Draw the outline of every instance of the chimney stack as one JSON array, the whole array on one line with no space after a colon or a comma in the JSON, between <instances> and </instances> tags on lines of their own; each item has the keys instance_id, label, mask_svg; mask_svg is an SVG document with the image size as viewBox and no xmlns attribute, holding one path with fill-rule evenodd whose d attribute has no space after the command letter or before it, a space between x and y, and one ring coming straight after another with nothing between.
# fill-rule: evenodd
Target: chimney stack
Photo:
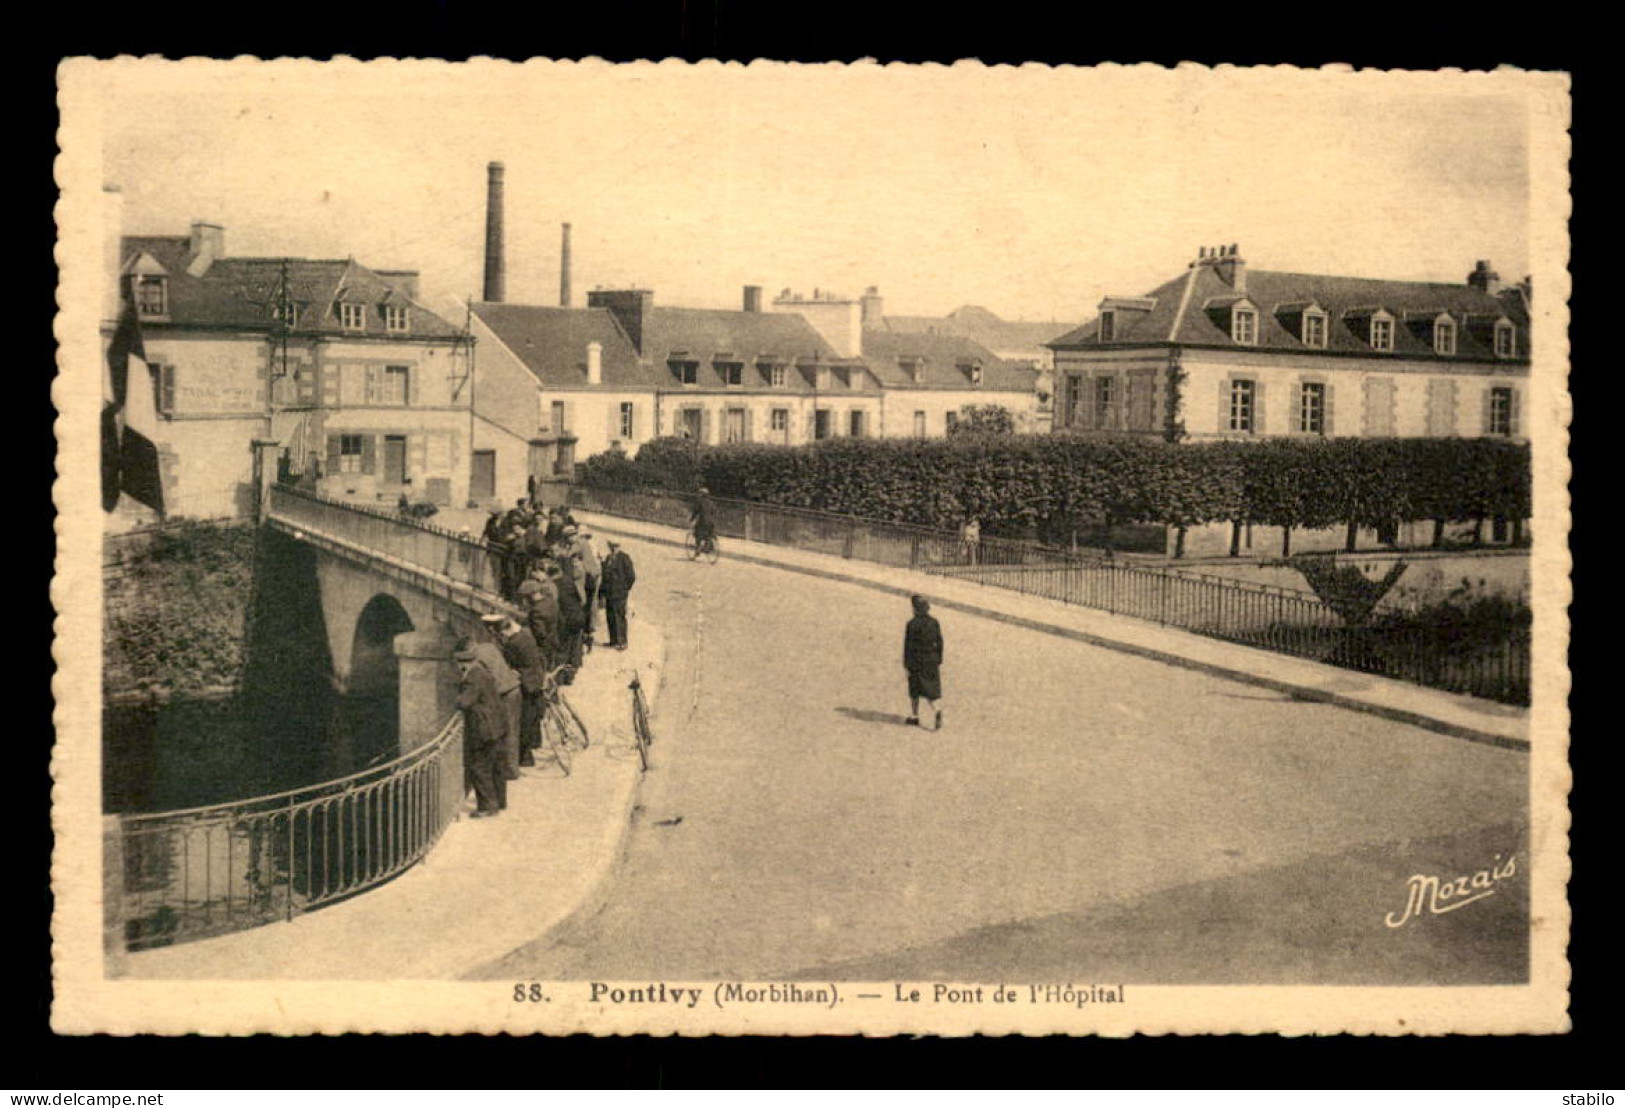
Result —
<instances>
[{"instance_id":1,"label":"chimney stack","mask_svg":"<svg viewBox=\"0 0 1625 1108\"><path fill-rule=\"evenodd\" d=\"M214 263L224 255L223 239L224 229L219 225L201 221L191 223L189 242L189 259L186 272L193 277L202 277Z\"/></svg>"},{"instance_id":2,"label":"chimney stack","mask_svg":"<svg viewBox=\"0 0 1625 1108\"><path fill-rule=\"evenodd\" d=\"M600 308L610 311L641 358L645 353L644 341L646 324L652 315L654 293L650 290L640 289L606 290L601 289L588 292L587 303L588 308Z\"/></svg>"},{"instance_id":3,"label":"chimney stack","mask_svg":"<svg viewBox=\"0 0 1625 1108\"><path fill-rule=\"evenodd\" d=\"M743 289L743 299L742 308L744 312L753 313L760 313L762 309L762 287L758 285L745 285Z\"/></svg>"},{"instance_id":4,"label":"chimney stack","mask_svg":"<svg viewBox=\"0 0 1625 1108\"><path fill-rule=\"evenodd\" d=\"M567 222L562 224L561 263L560 290L560 307L571 307L571 224Z\"/></svg>"},{"instance_id":5,"label":"chimney stack","mask_svg":"<svg viewBox=\"0 0 1625 1108\"><path fill-rule=\"evenodd\" d=\"M587 343L587 378L590 385L602 385L602 375L601 360L602 344L596 341Z\"/></svg>"},{"instance_id":6,"label":"chimney stack","mask_svg":"<svg viewBox=\"0 0 1625 1108\"><path fill-rule=\"evenodd\" d=\"M1467 276L1467 285L1477 291L1491 295L1497 294L1502 286L1499 274L1491 270L1489 260L1477 260L1474 271Z\"/></svg>"},{"instance_id":7,"label":"chimney stack","mask_svg":"<svg viewBox=\"0 0 1625 1108\"><path fill-rule=\"evenodd\" d=\"M881 328L883 320L883 300L879 293L877 286L869 286L861 299L862 308L861 321L863 326L867 328Z\"/></svg>"},{"instance_id":8,"label":"chimney stack","mask_svg":"<svg viewBox=\"0 0 1625 1108\"><path fill-rule=\"evenodd\" d=\"M503 183L504 165L500 162L491 162L488 166L488 181L484 289L483 300L497 304L504 301L505 290Z\"/></svg>"},{"instance_id":9,"label":"chimney stack","mask_svg":"<svg viewBox=\"0 0 1625 1108\"><path fill-rule=\"evenodd\" d=\"M1215 251L1216 256L1210 258L1218 275L1238 293L1244 294L1246 290L1245 262L1239 255L1239 247L1233 243L1226 249L1222 246Z\"/></svg>"}]
</instances>

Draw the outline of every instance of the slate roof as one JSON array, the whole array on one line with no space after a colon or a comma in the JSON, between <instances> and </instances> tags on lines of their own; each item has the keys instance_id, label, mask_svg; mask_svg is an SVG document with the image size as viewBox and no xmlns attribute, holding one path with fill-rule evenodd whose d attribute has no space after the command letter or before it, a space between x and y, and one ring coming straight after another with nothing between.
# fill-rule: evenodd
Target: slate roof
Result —
<instances>
[{"instance_id":1,"label":"slate roof","mask_svg":"<svg viewBox=\"0 0 1625 1108\"><path fill-rule=\"evenodd\" d=\"M602 387L608 389L653 389L655 384L646 367L641 365L630 341L607 309L550 307L490 302L473 304L472 311L532 373L543 386L557 388L587 388L587 345L595 341L601 344Z\"/></svg>"},{"instance_id":2,"label":"slate roof","mask_svg":"<svg viewBox=\"0 0 1625 1108\"><path fill-rule=\"evenodd\" d=\"M404 281L383 276L351 259L288 259L290 299L300 306L294 334L364 335L399 340L457 337L459 329L408 296ZM121 245L121 265L127 266L144 254L161 266L167 279L168 322L143 320L143 326L186 326L267 331L271 326L271 306L280 277L282 258L226 257L218 259L198 277L187 273L191 244L188 236L125 236ZM367 305L363 329L341 328L336 304L340 297ZM408 305L407 331L387 331L380 307L385 303Z\"/></svg>"},{"instance_id":3,"label":"slate roof","mask_svg":"<svg viewBox=\"0 0 1625 1108\"><path fill-rule=\"evenodd\" d=\"M1072 325L1053 321L1037 322L1005 320L986 308L976 305L964 305L943 317L884 315L877 329L897 333L962 335L992 350L1009 350L1038 349L1070 329Z\"/></svg>"},{"instance_id":4,"label":"slate roof","mask_svg":"<svg viewBox=\"0 0 1625 1108\"><path fill-rule=\"evenodd\" d=\"M1244 294L1259 310L1259 342L1239 345L1230 338L1228 305L1239 295L1211 265L1200 265L1147 294L1157 302L1149 312L1118 311L1112 341L1102 344L1098 338L1098 316L1047 344L1057 351L1170 343L1283 351L1324 351L1369 355L1373 353L1357 320L1379 307L1395 317L1393 354L1461 361L1515 362L1529 359L1529 319L1527 305L1516 288L1494 296L1464 285L1314 275L1246 269ZM1310 302L1318 303L1328 314L1328 340L1325 348L1305 346L1288 322ZM1446 357L1433 353L1430 319L1442 311L1457 321L1457 353ZM1514 358L1496 358L1493 347L1493 322L1504 315L1515 325Z\"/></svg>"},{"instance_id":5,"label":"slate roof","mask_svg":"<svg viewBox=\"0 0 1625 1108\"><path fill-rule=\"evenodd\" d=\"M839 358L832 346L800 314L655 306L644 320L644 356L660 387L680 386L667 364L674 356L681 360L698 362L696 388L726 388L718 362L742 362L744 387L753 389L769 387L757 363L761 361L789 366L785 385L772 391L796 394L813 392L812 369L811 364L848 365L852 362Z\"/></svg>"},{"instance_id":6,"label":"slate roof","mask_svg":"<svg viewBox=\"0 0 1625 1108\"><path fill-rule=\"evenodd\" d=\"M862 340L863 359L884 387L917 389L962 390L977 388L959 366L980 362L982 369L981 391L1012 391L1032 393L1038 373L1025 365L1000 359L979 343L960 335L933 333L903 333L879 329L865 329ZM917 383L912 374L902 363L912 359L923 359L922 380Z\"/></svg>"}]
</instances>

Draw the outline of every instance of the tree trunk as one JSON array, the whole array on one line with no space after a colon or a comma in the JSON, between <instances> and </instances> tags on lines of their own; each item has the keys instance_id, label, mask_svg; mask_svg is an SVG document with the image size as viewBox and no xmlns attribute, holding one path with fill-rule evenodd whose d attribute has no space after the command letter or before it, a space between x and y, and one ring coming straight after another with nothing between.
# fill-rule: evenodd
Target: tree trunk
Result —
<instances>
[{"instance_id":1,"label":"tree trunk","mask_svg":"<svg viewBox=\"0 0 1625 1108\"><path fill-rule=\"evenodd\" d=\"M1522 546L1524 541L1523 526L1524 521L1520 518L1516 518L1511 521L1511 544L1514 546Z\"/></svg>"},{"instance_id":2,"label":"tree trunk","mask_svg":"<svg viewBox=\"0 0 1625 1108\"><path fill-rule=\"evenodd\" d=\"M1345 548L1347 552L1353 552L1356 550L1358 537L1358 525L1356 521L1350 520L1347 524Z\"/></svg>"},{"instance_id":3,"label":"tree trunk","mask_svg":"<svg viewBox=\"0 0 1625 1108\"><path fill-rule=\"evenodd\" d=\"M1181 526L1176 529L1176 539L1174 555L1175 560L1184 558L1187 527Z\"/></svg>"},{"instance_id":4,"label":"tree trunk","mask_svg":"<svg viewBox=\"0 0 1625 1108\"><path fill-rule=\"evenodd\" d=\"M1281 554L1282 558L1286 558L1290 557L1291 551L1290 542L1292 529L1289 527L1283 527L1282 532L1282 545Z\"/></svg>"},{"instance_id":5,"label":"tree trunk","mask_svg":"<svg viewBox=\"0 0 1625 1108\"><path fill-rule=\"evenodd\" d=\"M1484 521L1482 517L1474 519L1471 542L1474 547L1482 545L1482 531Z\"/></svg>"},{"instance_id":6,"label":"tree trunk","mask_svg":"<svg viewBox=\"0 0 1625 1108\"><path fill-rule=\"evenodd\" d=\"M1442 518L1435 518L1433 521L1433 533L1431 545L1436 549L1442 548L1443 544L1446 521Z\"/></svg>"},{"instance_id":7,"label":"tree trunk","mask_svg":"<svg viewBox=\"0 0 1625 1108\"><path fill-rule=\"evenodd\" d=\"M1229 556L1233 558L1239 556L1243 525L1240 520L1233 520L1232 525L1230 543Z\"/></svg>"}]
</instances>

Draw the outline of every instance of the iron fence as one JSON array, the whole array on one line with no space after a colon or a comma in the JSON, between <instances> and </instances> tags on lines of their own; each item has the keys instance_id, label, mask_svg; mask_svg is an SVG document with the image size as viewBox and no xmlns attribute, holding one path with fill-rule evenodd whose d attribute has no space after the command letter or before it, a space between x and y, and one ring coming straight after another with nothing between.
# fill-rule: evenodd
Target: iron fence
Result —
<instances>
[{"instance_id":1,"label":"iron fence","mask_svg":"<svg viewBox=\"0 0 1625 1108\"><path fill-rule=\"evenodd\" d=\"M403 517L395 513L284 486L274 486L269 490L268 518L288 530L308 530L339 542L358 552L364 552L433 574L439 584L459 585L494 597L500 594L500 570L496 555L479 539L460 531L453 531L419 519Z\"/></svg>"},{"instance_id":2,"label":"iron fence","mask_svg":"<svg viewBox=\"0 0 1625 1108\"><path fill-rule=\"evenodd\" d=\"M118 817L119 887L107 893L116 900L125 948L134 951L201 939L287 919L378 886L423 859L455 817L464 799L462 715L455 712L435 740L386 764L322 784L226 804L159 813Z\"/></svg>"},{"instance_id":3,"label":"iron fence","mask_svg":"<svg viewBox=\"0 0 1625 1108\"><path fill-rule=\"evenodd\" d=\"M934 574L1181 628L1208 636L1433 687L1524 705L1529 699L1530 642L1527 630L1470 639L1410 622L1378 619L1365 626L1347 626L1334 609L1310 593L1017 540L986 538L971 542L954 532L798 508L713 498L715 524L719 534ZM572 501L584 509L679 527L689 524L689 502L672 494L578 486Z\"/></svg>"}]
</instances>

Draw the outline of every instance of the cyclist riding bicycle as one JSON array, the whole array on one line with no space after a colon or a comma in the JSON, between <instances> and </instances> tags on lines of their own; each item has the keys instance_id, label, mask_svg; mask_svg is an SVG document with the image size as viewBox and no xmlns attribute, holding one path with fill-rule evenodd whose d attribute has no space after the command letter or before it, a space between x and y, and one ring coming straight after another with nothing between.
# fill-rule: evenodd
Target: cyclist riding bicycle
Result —
<instances>
[{"instance_id":1,"label":"cyclist riding bicycle","mask_svg":"<svg viewBox=\"0 0 1625 1108\"><path fill-rule=\"evenodd\" d=\"M698 490L691 506L691 523L696 545L702 549L714 544L715 534L715 525L712 519L712 505L707 489L702 486Z\"/></svg>"}]
</instances>

